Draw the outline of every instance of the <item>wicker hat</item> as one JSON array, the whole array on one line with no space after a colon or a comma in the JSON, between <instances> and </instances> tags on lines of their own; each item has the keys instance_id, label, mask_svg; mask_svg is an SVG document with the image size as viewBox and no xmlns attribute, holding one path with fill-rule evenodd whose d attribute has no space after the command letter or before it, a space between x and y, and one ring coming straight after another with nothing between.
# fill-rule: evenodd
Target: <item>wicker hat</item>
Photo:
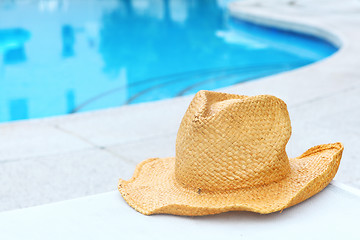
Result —
<instances>
[{"instance_id":1,"label":"wicker hat","mask_svg":"<svg viewBox=\"0 0 360 240\"><path fill-rule=\"evenodd\" d=\"M311 148L297 158L288 159L285 148L291 134L291 126L286 104L281 100L271 95L245 96L206 91L200 91L195 95L182 120L176 139L176 157L162 158L153 158L143 161L138 165L132 178L128 181L120 179L118 189L128 204L141 213L148 215L158 213L193 216L214 214L230 211L251 211L263 214L279 211L303 201L322 190L333 178L337 171L343 151L343 145L339 143L321 145Z\"/></svg>"}]
</instances>

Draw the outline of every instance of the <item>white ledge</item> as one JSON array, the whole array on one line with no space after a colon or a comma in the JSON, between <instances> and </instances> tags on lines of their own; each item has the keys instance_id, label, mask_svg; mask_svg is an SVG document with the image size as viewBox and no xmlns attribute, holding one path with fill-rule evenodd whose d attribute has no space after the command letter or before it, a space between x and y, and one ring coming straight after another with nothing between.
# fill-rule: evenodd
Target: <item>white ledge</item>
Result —
<instances>
[{"instance_id":1,"label":"white ledge","mask_svg":"<svg viewBox=\"0 0 360 240\"><path fill-rule=\"evenodd\" d=\"M254 239L358 239L358 219L360 215L360 196L348 188L344 188L331 184L323 191L302 203L278 213L263 215L247 212L232 212L209 216L199 217L186 217L167 215L158 215L146 216L139 213L128 206L117 191L68 201L20 210L0 213L0 228L1 238L6 240L21 239L34 239L38 240L57 239L61 240L98 239L116 240L123 239Z\"/></svg>"}]
</instances>

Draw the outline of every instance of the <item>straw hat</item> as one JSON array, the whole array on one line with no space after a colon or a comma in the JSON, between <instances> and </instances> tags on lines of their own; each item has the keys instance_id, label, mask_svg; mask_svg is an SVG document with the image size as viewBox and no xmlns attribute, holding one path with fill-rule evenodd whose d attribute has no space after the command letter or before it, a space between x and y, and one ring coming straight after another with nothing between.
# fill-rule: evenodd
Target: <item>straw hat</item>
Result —
<instances>
[{"instance_id":1,"label":"straw hat","mask_svg":"<svg viewBox=\"0 0 360 240\"><path fill-rule=\"evenodd\" d=\"M288 159L285 148L291 134L291 126L286 104L281 100L271 95L261 95L252 97L206 91L200 91L195 95L182 120L176 139L176 157L164 158L153 158L143 161L138 165L132 178L128 181L120 179L118 188L126 202L139 212L147 215L161 213L192 216L214 214L230 211L251 211L263 214L279 211L303 201L322 190L333 178L337 171L343 151L343 145L339 143L321 145L311 148L297 158Z\"/></svg>"}]
</instances>

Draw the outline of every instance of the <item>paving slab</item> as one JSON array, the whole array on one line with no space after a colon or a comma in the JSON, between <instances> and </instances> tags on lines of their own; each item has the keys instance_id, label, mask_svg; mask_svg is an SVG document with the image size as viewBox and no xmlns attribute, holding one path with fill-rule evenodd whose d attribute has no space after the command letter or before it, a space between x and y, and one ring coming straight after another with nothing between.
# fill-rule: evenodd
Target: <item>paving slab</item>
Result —
<instances>
[{"instance_id":1,"label":"paving slab","mask_svg":"<svg viewBox=\"0 0 360 240\"><path fill-rule=\"evenodd\" d=\"M15 161L21 158L60 154L66 152L93 147L86 142L78 138L68 134L52 126L42 123L22 121L18 123L0 124L0 163L6 161Z\"/></svg>"},{"instance_id":2,"label":"paving slab","mask_svg":"<svg viewBox=\"0 0 360 240\"><path fill-rule=\"evenodd\" d=\"M136 104L112 109L76 114L69 117L61 117L49 122L64 130L90 142L98 146L105 146L131 142L169 134L174 134L179 126L183 115L186 111L186 107L191 99L191 97L186 97L173 100L165 100L161 102L152 102L141 104Z\"/></svg>"},{"instance_id":3,"label":"paving slab","mask_svg":"<svg viewBox=\"0 0 360 240\"><path fill-rule=\"evenodd\" d=\"M1 202L0 207L0 211L26 207L74 198L109 191L116 189L116 183L120 177L129 178L132 176L135 164L128 163L126 159L122 159L105 150L95 149L91 149L43 157L26 158L16 161L10 161L0 165L0 181L2 185L0 189L0 196Z\"/></svg>"},{"instance_id":4,"label":"paving slab","mask_svg":"<svg viewBox=\"0 0 360 240\"><path fill-rule=\"evenodd\" d=\"M170 134L170 135L148 138L150 139L145 139L130 143L111 146L108 146L106 149L123 157L136 164L140 163L140 162L149 158L160 158L171 157L175 156L175 150L176 134Z\"/></svg>"}]
</instances>

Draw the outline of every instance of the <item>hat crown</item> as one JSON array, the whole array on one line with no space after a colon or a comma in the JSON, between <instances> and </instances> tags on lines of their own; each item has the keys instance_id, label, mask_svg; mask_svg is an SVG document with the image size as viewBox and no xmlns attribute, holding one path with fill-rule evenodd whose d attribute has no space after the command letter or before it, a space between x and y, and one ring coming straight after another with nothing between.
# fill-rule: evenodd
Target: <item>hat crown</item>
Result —
<instances>
[{"instance_id":1,"label":"hat crown","mask_svg":"<svg viewBox=\"0 0 360 240\"><path fill-rule=\"evenodd\" d=\"M261 95L252 97L206 91L200 91L195 96L189 106L182 120L176 139L176 151L175 174L176 181L186 187L211 191L236 189L268 184L284 178L291 170L285 148L291 134L291 127L290 120L286 105L282 100L270 95Z\"/></svg>"}]
</instances>

